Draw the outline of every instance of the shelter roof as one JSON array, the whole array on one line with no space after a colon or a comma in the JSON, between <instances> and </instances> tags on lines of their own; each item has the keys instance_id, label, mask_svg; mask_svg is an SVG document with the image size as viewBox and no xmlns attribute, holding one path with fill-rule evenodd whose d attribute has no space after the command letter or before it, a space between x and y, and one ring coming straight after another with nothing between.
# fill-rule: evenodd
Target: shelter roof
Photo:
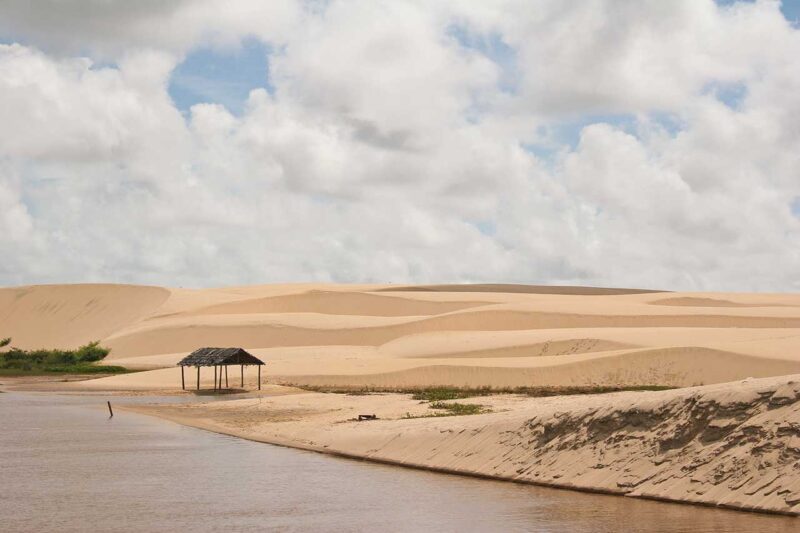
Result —
<instances>
[{"instance_id":1,"label":"shelter roof","mask_svg":"<svg viewBox=\"0 0 800 533\"><path fill-rule=\"evenodd\" d=\"M242 348L233 347L229 348L204 347L196 350L181 360L177 366L203 366L226 365L264 365L265 363Z\"/></svg>"}]
</instances>

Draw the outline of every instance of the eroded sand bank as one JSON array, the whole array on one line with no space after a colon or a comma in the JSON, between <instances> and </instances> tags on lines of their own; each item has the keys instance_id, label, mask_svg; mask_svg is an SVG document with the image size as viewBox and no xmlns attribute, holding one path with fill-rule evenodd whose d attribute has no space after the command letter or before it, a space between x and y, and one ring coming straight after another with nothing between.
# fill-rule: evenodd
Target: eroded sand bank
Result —
<instances>
[{"instance_id":1,"label":"eroded sand bank","mask_svg":"<svg viewBox=\"0 0 800 533\"><path fill-rule=\"evenodd\" d=\"M584 490L601 491L631 496L800 515L800 375L656 392L624 392L600 395L535 398L512 395L483 396L455 401L480 404L493 412L467 416L430 417L436 410L406 394L349 395L300 392L275 386L258 398L200 404L139 407L135 410L193 426L249 439L365 459L422 468ZM358 414L376 414L380 420L357 422Z\"/></svg>"}]
</instances>

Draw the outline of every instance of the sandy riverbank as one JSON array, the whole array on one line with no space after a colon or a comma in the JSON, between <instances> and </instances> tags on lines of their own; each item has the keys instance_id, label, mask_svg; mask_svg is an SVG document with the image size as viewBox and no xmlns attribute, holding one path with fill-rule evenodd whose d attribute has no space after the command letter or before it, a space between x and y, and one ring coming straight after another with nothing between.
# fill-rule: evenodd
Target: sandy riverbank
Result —
<instances>
[{"instance_id":1,"label":"sandy riverbank","mask_svg":"<svg viewBox=\"0 0 800 533\"><path fill-rule=\"evenodd\" d=\"M509 395L488 396L457 400L462 403L479 403L493 412L467 416L425 417L435 412L428 405L403 394L354 395L305 393L272 385L265 397L199 404L138 407L134 410L188 425L253 440L400 465L568 488L740 509L800 515L800 375L656 392L624 392L602 395L537 398ZM358 414L377 414L380 420L357 422Z\"/></svg>"},{"instance_id":2,"label":"sandy riverbank","mask_svg":"<svg viewBox=\"0 0 800 533\"><path fill-rule=\"evenodd\" d=\"M0 338L11 337L15 346L72 348L96 339L113 350L105 362L145 371L70 383L43 379L21 388L95 393L180 394L181 373L174 363L200 346L241 346L265 361L265 390L246 399L197 405L149 408L146 412L182 423L250 439L411 466L558 486L745 509L798 514L800 507L800 296L790 294L678 293L616 289L484 285L412 287L381 285L292 284L195 290L111 285L55 285L0 289ZM545 398L499 395L458 401L484 404L492 413L460 417L410 418L432 413L428 405L399 394L352 396L303 392L285 385L367 388L476 387L567 387L661 385L684 388L669 391ZM200 378L202 388L211 388L213 370L206 368ZM381 420L355 423L350 418L375 412ZM246 375L244 389L256 389L255 371Z\"/></svg>"}]
</instances>

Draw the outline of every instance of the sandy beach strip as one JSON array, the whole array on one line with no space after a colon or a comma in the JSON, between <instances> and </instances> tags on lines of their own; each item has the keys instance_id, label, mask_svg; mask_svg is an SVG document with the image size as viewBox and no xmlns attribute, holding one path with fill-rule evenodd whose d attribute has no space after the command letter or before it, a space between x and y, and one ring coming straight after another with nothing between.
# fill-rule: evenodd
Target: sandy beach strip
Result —
<instances>
[{"instance_id":1,"label":"sandy beach strip","mask_svg":"<svg viewBox=\"0 0 800 533\"><path fill-rule=\"evenodd\" d=\"M491 395L452 401L479 404L490 413L466 416L430 416L437 411L407 394L392 393L357 395L304 392L272 385L262 397L228 401L181 405L137 406L129 409L199 428L252 440L390 464L557 487L743 510L800 515L800 375L655 392L637 392L534 398L517 395ZM379 420L357 421L359 414L376 414Z\"/></svg>"}]
</instances>

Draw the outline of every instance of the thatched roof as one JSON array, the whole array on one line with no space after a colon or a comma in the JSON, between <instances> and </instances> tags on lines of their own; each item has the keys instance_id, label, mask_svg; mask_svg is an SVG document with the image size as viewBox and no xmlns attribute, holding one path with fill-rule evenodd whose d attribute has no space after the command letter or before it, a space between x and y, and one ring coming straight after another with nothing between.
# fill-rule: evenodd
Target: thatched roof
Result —
<instances>
[{"instance_id":1,"label":"thatched roof","mask_svg":"<svg viewBox=\"0 0 800 533\"><path fill-rule=\"evenodd\" d=\"M203 366L226 365L264 365L265 363L248 352L241 348L224 348L205 347L196 350L179 362L177 366Z\"/></svg>"}]
</instances>

